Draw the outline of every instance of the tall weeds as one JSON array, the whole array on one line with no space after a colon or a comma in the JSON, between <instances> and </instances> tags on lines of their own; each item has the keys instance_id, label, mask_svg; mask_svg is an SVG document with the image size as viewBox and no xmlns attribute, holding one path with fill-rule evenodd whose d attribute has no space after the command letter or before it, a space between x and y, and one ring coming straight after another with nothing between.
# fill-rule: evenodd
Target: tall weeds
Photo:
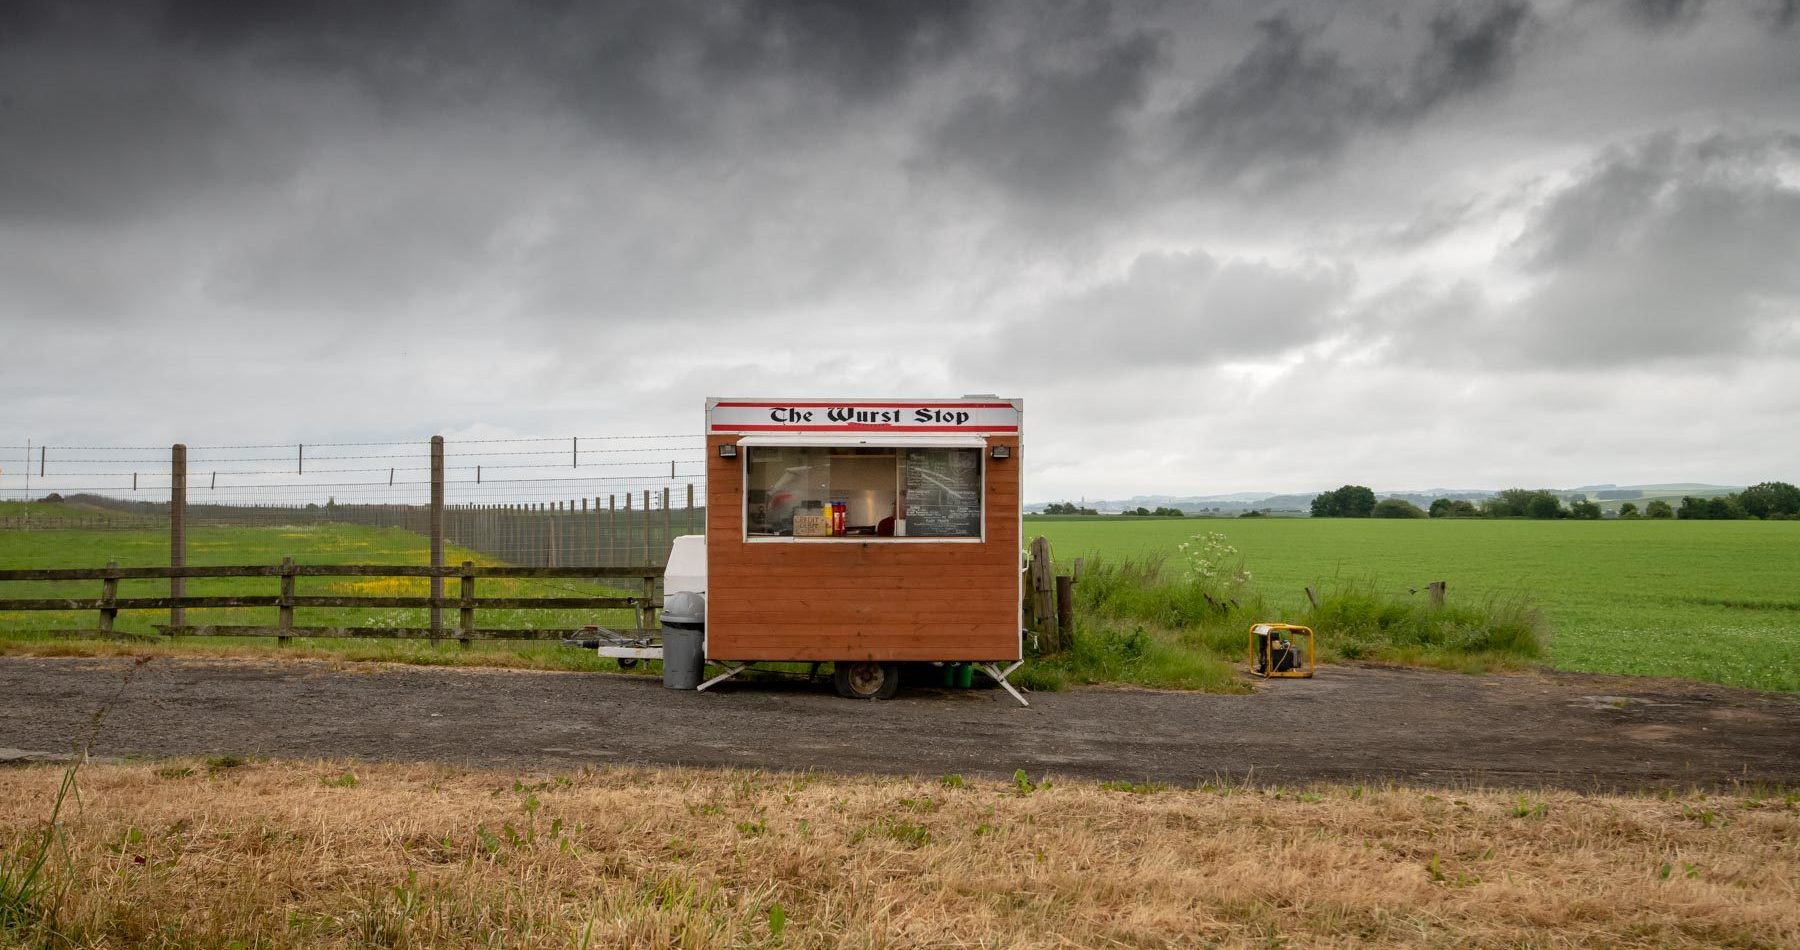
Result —
<instances>
[{"instance_id":1,"label":"tall weeds","mask_svg":"<svg viewBox=\"0 0 1800 950\"><path fill-rule=\"evenodd\" d=\"M1325 584L1317 608L1281 609L1257 590L1242 562L1221 538L1208 544L1206 557L1190 554L1185 564L1163 556L1117 559L1087 558L1075 589L1077 624L1066 650L1025 667L1027 683L1039 689L1053 689L1065 683L1118 683L1227 692L1247 690L1248 685L1235 671L1246 659L1248 627L1259 622L1282 621L1304 624L1315 630L1320 661L1361 660L1477 671L1535 661L1544 655L1547 631L1540 613L1522 597L1432 608L1422 596L1404 592L1387 593L1368 581Z\"/></svg>"},{"instance_id":2,"label":"tall weeds","mask_svg":"<svg viewBox=\"0 0 1800 950\"><path fill-rule=\"evenodd\" d=\"M1492 598L1476 604L1433 607L1412 595L1386 595L1367 582L1352 582L1326 591L1318 607L1309 613L1309 622L1321 638L1321 653L1337 658L1382 660L1473 668L1536 660L1544 655L1547 636L1541 613L1524 598Z\"/></svg>"},{"instance_id":3,"label":"tall weeds","mask_svg":"<svg viewBox=\"0 0 1800 950\"><path fill-rule=\"evenodd\" d=\"M42 929L53 918L69 880L68 875L59 875L51 864L53 850L63 857L63 866L67 866L68 849L61 818L64 805L76 791L77 760L66 769L53 801L49 817L40 834L0 856L0 935L10 936Z\"/></svg>"}]
</instances>

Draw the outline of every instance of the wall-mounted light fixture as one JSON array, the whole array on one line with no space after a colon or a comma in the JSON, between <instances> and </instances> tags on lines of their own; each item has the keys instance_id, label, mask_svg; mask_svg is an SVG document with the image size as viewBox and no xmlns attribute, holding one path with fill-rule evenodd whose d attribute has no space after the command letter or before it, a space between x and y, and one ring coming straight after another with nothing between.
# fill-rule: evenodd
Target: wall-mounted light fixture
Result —
<instances>
[{"instance_id":1,"label":"wall-mounted light fixture","mask_svg":"<svg viewBox=\"0 0 1800 950\"><path fill-rule=\"evenodd\" d=\"M718 454L720 458L730 459L737 457L737 447L735 443L721 443L718 448Z\"/></svg>"},{"instance_id":2,"label":"wall-mounted light fixture","mask_svg":"<svg viewBox=\"0 0 1800 950\"><path fill-rule=\"evenodd\" d=\"M1010 446L1006 445L992 445L990 455L992 459L999 460L1005 460L1010 458L1011 454Z\"/></svg>"}]
</instances>

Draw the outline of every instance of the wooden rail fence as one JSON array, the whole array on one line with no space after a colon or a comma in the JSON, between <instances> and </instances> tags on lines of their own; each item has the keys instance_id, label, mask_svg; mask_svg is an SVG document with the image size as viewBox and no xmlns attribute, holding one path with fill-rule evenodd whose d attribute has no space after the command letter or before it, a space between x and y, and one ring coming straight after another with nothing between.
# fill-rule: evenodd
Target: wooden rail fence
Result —
<instances>
[{"instance_id":1,"label":"wooden rail fence","mask_svg":"<svg viewBox=\"0 0 1800 950\"><path fill-rule=\"evenodd\" d=\"M465 646L478 639L555 639L581 632L579 628L484 628L476 625L477 612L484 609L575 610L631 609L635 611L637 634L656 629L657 583L663 572L661 567L561 567L478 566L469 561L456 566L375 565L297 565L289 557L278 565L226 566L178 566L28 569L0 570L0 583L93 580L102 581L99 598L0 598L0 611L96 611L98 619L94 628L34 631L59 636L127 637L114 629L121 610L168 610L172 622L154 625L165 636L275 636L280 644L292 637L455 638ZM460 580L457 596L302 596L294 594L296 577L427 578L436 591L447 578ZM482 578L595 580L631 581L639 592L629 596L476 596L476 581ZM432 622L425 627L295 626L292 615L295 608L429 609ZM182 593L181 582L190 578L253 578L279 578L279 593L268 595L193 596ZM276 608L275 625L188 624L185 620L186 609ZM119 580L169 579L170 596L118 597ZM441 621L442 610L458 610L458 625L451 629Z\"/></svg>"}]
</instances>

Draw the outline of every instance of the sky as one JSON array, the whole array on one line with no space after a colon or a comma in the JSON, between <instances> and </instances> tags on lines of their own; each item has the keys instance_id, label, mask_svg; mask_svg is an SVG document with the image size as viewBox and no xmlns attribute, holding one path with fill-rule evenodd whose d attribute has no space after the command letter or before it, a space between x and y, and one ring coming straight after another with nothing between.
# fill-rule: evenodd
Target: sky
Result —
<instances>
[{"instance_id":1,"label":"sky","mask_svg":"<svg viewBox=\"0 0 1800 950\"><path fill-rule=\"evenodd\" d=\"M0 445L168 445L699 433L705 396L833 397L999 395L1025 399L1026 500L1312 490L1353 482L1388 490L1696 481L1733 485L1800 475L1800 1L959 3L952 0L655 2L5 0L0 23Z\"/></svg>"}]
</instances>

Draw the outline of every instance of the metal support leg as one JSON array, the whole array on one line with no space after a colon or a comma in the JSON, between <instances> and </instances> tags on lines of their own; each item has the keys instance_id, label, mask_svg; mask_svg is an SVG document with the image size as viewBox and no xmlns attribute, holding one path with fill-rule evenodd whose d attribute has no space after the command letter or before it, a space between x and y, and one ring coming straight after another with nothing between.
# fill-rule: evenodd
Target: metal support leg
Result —
<instances>
[{"instance_id":1,"label":"metal support leg","mask_svg":"<svg viewBox=\"0 0 1800 950\"><path fill-rule=\"evenodd\" d=\"M1023 664L1023 660L1013 662L1002 671L997 664L989 662L977 663L976 666L988 675L1010 694L1023 706L1030 707L1029 703L1015 687L1006 679Z\"/></svg>"},{"instance_id":2,"label":"metal support leg","mask_svg":"<svg viewBox=\"0 0 1800 950\"><path fill-rule=\"evenodd\" d=\"M696 691L703 691L742 672L750 667L750 663L735 664L724 664L727 668L725 672L703 682L696 687Z\"/></svg>"}]
</instances>

